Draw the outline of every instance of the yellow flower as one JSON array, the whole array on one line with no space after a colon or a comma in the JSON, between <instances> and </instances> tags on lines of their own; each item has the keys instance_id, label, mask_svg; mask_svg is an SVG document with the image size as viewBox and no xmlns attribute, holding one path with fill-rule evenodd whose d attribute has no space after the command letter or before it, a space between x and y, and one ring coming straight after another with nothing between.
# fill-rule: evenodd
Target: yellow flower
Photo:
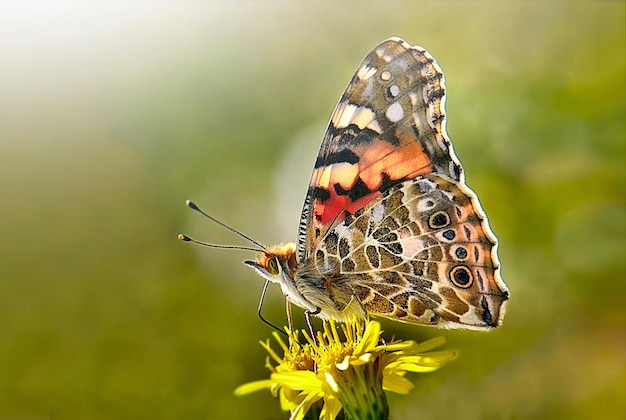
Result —
<instances>
[{"instance_id":1,"label":"yellow flower","mask_svg":"<svg viewBox=\"0 0 626 420\"><path fill-rule=\"evenodd\" d=\"M386 344L381 338L381 325L376 321L364 321L355 317L341 325L342 337L333 319L324 322L322 331L318 331L317 340L313 340L303 329L304 343L299 340L298 331L293 332L286 328L289 338L288 346L276 332L274 336L283 351L282 358L270 347L269 341L260 343L269 353L265 366L271 371L270 378L242 385L234 391L237 396L263 389L270 389L273 395L278 396L282 410L291 412L290 420L301 420L307 418L318 418L324 420L333 420L339 417L353 419L387 419L389 410L384 390L406 395L414 386L405 376L407 372L431 372L457 357L455 350L429 351L446 343L446 337L438 337L419 344L413 341L396 341ZM272 366L270 358L277 364Z\"/></svg>"}]
</instances>

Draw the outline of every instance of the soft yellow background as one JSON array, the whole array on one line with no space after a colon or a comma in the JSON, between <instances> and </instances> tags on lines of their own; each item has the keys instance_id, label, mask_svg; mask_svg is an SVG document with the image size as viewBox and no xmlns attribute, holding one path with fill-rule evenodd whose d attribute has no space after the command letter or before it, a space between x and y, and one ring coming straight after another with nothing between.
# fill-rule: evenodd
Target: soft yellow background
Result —
<instances>
[{"instance_id":1,"label":"soft yellow background","mask_svg":"<svg viewBox=\"0 0 626 420\"><path fill-rule=\"evenodd\" d=\"M262 280L240 263L249 253L204 249L175 241L179 231L216 243L244 244L241 240L183 207L189 197L214 215L264 243L294 240L302 200L327 118L360 60L375 44L394 34L426 47L441 64L448 82L448 129L470 185L478 193L501 243L502 272L512 294L503 328L489 333L446 331L384 322L387 334L420 340L444 333L461 358L437 373L411 377L417 388L408 396L391 398L392 418L618 418L626 409L626 244L624 3L619 1L559 2L396 1L316 2L127 2L97 6L54 2L3 2L0 11L0 415L213 419L285 418L268 392L237 398L231 393L238 384L266 377L265 354L258 343L272 332L255 317ZM266 316L278 324L284 322L283 299L274 287L266 302Z\"/></svg>"}]
</instances>

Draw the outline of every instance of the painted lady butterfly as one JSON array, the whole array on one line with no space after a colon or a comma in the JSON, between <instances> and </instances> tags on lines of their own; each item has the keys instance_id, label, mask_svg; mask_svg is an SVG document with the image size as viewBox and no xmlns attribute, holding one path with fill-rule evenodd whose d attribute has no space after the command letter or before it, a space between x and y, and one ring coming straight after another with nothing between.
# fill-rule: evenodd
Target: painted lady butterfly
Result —
<instances>
[{"instance_id":1,"label":"painted lady butterfly","mask_svg":"<svg viewBox=\"0 0 626 420\"><path fill-rule=\"evenodd\" d=\"M400 38L390 38L374 48L362 61L333 113L318 154L301 217L297 243L266 247L255 260L245 262L268 281L278 283L288 301L322 318L334 317L340 320L351 314L370 314L404 322L450 328L491 329L501 324L509 292L500 275L496 239L476 196L465 184L463 171L446 133L444 109L445 96L444 75L432 56L420 46L411 46Z\"/></svg>"}]
</instances>

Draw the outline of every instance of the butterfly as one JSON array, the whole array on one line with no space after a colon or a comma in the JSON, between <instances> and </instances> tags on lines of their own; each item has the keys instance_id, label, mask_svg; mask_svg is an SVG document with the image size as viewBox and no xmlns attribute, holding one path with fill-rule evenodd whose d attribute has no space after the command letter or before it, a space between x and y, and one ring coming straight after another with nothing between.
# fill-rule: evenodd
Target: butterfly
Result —
<instances>
[{"instance_id":1,"label":"butterfly","mask_svg":"<svg viewBox=\"0 0 626 420\"><path fill-rule=\"evenodd\" d=\"M445 130L445 84L443 72L429 52L393 36L379 44L361 62L333 112L317 157L299 223L297 242L264 247L254 261L244 261L269 282L278 283L289 304L294 304L321 318L343 320L353 315L372 315L414 324L482 330L491 329L501 325L509 292L500 274L496 239L475 193L465 184L464 173Z\"/></svg>"}]
</instances>

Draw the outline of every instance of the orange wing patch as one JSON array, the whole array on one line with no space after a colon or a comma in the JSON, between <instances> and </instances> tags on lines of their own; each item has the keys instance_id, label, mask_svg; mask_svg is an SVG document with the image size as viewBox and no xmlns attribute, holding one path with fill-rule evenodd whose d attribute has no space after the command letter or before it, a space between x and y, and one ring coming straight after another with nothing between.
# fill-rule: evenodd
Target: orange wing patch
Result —
<instances>
[{"instance_id":1,"label":"orange wing patch","mask_svg":"<svg viewBox=\"0 0 626 420\"><path fill-rule=\"evenodd\" d=\"M429 158L424 152L419 142L413 141L407 141L400 147L392 145L379 139L375 139L366 145L361 145L354 148L355 155L360 156L359 161L355 163L341 162L318 168L314 170L312 187L314 192L314 214L317 225L327 227L331 224L341 221L345 215L342 211L353 214L365 206L389 187L403 180L432 172Z\"/></svg>"},{"instance_id":2,"label":"orange wing patch","mask_svg":"<svg viewBox=\"0 0 626 420\"><path fill-rule=\"evenodd\" d=\"M410 178L431 172L430 164L430 160L418 142L413 141L399 148L395 147L384 141L375 140L364 150L359 164L360 168L359 175L367 187L371 190L376 190L380 189L383 183L383 175L386 174L391 181L397 181L403 179Z\"/></svg>"}]
</instances>

